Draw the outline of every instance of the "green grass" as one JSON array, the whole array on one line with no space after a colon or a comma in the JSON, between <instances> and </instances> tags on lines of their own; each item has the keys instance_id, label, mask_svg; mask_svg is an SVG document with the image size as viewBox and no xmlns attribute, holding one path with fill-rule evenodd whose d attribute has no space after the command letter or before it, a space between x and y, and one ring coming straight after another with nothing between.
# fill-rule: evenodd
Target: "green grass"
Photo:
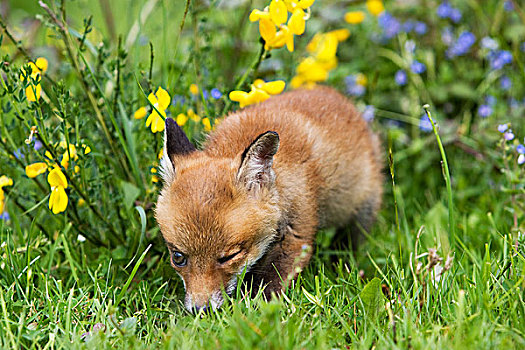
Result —
<instances>
[{"instance_id":1,"label":"green grass","mask_svg":"<svg viewBox=\"0 0 525 350\"><path fill-rule=\"evenodd\" d=\"M0 175L8 175L14 183L3 188L9 220L0 220L0 348L26 349L81 348L176 348L337 349L354 348L519 349L525 346L525 167L517 164L518 144L524 143L525 54L519 46L525 40L524 7L505 12L501 1L487 1L482 9L477 2L453 2L464 14L457 25L434 14L438 3L386 4L387 10L404 21L412 19L426 22L427 34L402 33L385 42L374 40L372 34L381 32L376 19L369 15L362 25L350 26L341 19L344 11L366 8L362 2L353 4L316 0L304 36L295 38L295 53L278 48L258 66L260 47L257 26L246 19L252 9L267 6L267 1L246 2L231 8L220 7L218 2L190 2L186 12L186 1L101 1L67 2L65 28L59 3L48 2L49 12L30 1L14 1L5 6L11 11L2 13L1 46L2 65L0 85ZM161 86L186 103L173 103L166 111L174 117L191 109L212 122L237 105L230 102L226 94L238 86L246 91L255 78L291 80L313 34L339 28L350 28L352 36L338 46L338 65L326 83L345 92L345 76L361 72L369 79L364 95L352 97L361 112L366 105L375 105L375 119L371 125L384 142L384 201L375 227L355 252L331 230L320 231L312 261L282 297L268 302L259 297L251 298L242 283L219 311L194 316L183 307L184 286L172 268L152 212L161 183L151 181L162 144L162 134L154 134L132 115L141 106L147 106L146 96ZM43 151L49 151L54 162L59 164L66 150L58 142L76 144L79 157L61 168L68 180L68 206L65 212L54 216L47 206L50 192L46 173L29 180L23 167L46 159ZM24 91L29 82L20 80L20 67L39 56L47 57L51 64L41 83L45 96L35 103L27 102ZM478 39L467 55L447 59L447 47L440 38L443 29L451 25L456 35L469 29ZM513 62L495 71L480 41L489 35L513 55ZM183 128L198 145L204 137L202 121L190 119ZM429 103L435 133L424 133L419 127L423 104ZM216 87L224 94L219 100L189 94L191 82L208 91ZM34 124L44 145L39 151L24 144ZM491 95L495 99L490 117L482 118L477 110ZM410 74L409 65L414 58L426 64L426 73ZM508 123L516 138L505 141L496 126ZM397 86L393 77L400 68L408 72L407 85ZM512 89L506 90L499 86L502 76L512 77ZM82 145L89 145L93 152L83 155ZM409 53L412 40L418 48ZM110 3L110 12L100 9Z\"/></svg>"}]
</instances>

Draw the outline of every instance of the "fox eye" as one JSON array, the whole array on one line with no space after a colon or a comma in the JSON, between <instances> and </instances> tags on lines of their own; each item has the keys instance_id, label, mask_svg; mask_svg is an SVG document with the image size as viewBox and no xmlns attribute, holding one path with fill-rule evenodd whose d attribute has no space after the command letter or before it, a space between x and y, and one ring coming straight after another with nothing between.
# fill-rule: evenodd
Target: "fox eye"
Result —
<instances>
[{"instance_id":1,"label":"fox eye","mask_svg":"<svg viewBox=\"0 0 525 350\"><path fill-rule=\"evenodd\" d=\"M187 258L180 252L177 251L172 253L171 260L174 265L178 267L182 267L186 265L187 263Z\"/></svg>"},{"instance_id":2,"label":"fox eye","mask_svg":"<svg viewBox=\"0 0 525 350\"><path fill-rule=\"evenodd\" d=\"M241 251L242 250L239 250L234 253L220 258L219 257L218 262L221 264L223 264L231 260L238 255Z\"/></svg>"}]
</instances>

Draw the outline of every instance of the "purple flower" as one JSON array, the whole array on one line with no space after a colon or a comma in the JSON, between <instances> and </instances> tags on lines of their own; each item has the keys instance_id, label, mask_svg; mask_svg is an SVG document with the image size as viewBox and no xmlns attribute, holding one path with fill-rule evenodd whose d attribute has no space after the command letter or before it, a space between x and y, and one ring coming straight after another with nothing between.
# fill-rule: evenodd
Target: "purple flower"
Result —
<instances>
[{"instance_id":1,"label":"purple flower","mask_svg":"<svg viewBox=\"0 0 525 350\"><path fill-rule=\"evenodd\" d=\"M507 76L502 76L500 82L500 86L503 90L507 91L511 89L512 85L512 83L511 79Z\"/></svg>"},{"instance_id":2,"label":"purple flower","mask_svg":"<svg viewBox=\"0 0 525 350\"><path fill-rule=\"evenodd\" d=\"M520 154L518 157L517 162L520 166L521 165L525 163L525 156L524 154Z\"/></svg>"},{"instance_id":3,"label":"purple flower","mask_svg":"<svg viewBox=\"0 0 525 350\"><path fill-rule=\"evenodd\" d=\"M491 68L494 70L498 70L502 68L506 65L512 63L513 57L511 52L506 50L495 50L490 52L488 56Z\"/></svg>"},{"instance_id":4,"label":"purple flower","mask_svg":"<svg viewBox=\"0 0 525 350\"><path fill-rule=\"evenodd\" d=\"M514 9L514 5L512 1L508 0L504 2L504 6L503 6L506 12L507 11L513 11Z\"/></svg>"},{"instance_id":5,"label":"purple flower","mask_svg":"<svg viewBox=\"0 0 525 350\"><path fill-rule=\"evenodd\" d=\"M406 84L407 82L407 75L405 71L403 70L398 70L395 75L395 80L396 84L402 86Z\"/></svg>"},{"instance_id":6,"label":"purple flower","mask_svg":"<svg viewBox=\"0 0 525 350\"><path fill-rule=\"evenodd\" d=\"M509 130L504 133L504 135L503 135L506 140L509 141L513 140L515 136L514 135L512 131L512 130L509 129Z\"/></svg>"},{"instance_id":7,"label":"purple flower","mask_svg":"<svg viewBox=\"0 0 525 350\"><path fill-rule=\"evenodd\" d=\"M362 117L365 121L370 122L374 119L375 115L375 110L374 106L370 105L366 105L365 109L362 114Z\"/></svg>"},{"instance_id":8,"label":"purple flower","mask_svg":"<svg viewBox=\"0 0 525 350\"><path fill-rule=\"evenodd\" d=\"M520 154L525 154L525 146L521 144L519 144L516 149L516 151Z\"/></svg>"},{"instance_id":9,"label":"purple flower","mask_svg":"<svg viewBox=\"0 0 525 350\"><path fill-rule=\"evenodd\" d=\"M211 95L214 99L218 99L222 97L222 93L217 88L213 88L211 91Z\"/></svg>"},{"instance_id":10,"label":"purple flower","mask_svg":"<svg viewBox=\"0 0 525 350\"><path fill-rule=\"evenodd\" d=\"M414 60L411 65L410 67L411 71L417 74L420 74L425 72L426 70L426 65L416 60Z\"/></svg>"},{"instance_id":11,"label":"purple flower","mask_svg":"<svg viewBox=\"0 0 525 350\"><path fill-rule=\"evenodd\" d=\"M462 14L460 10L456 8L452 8L450 15L450 18L454 23L458 23L462 18Z\"/></svg>"},{"instance_id":12,"label":"purple flower","mask_svg":"<svg viewBox=\"0 0 525 350\"><path fill-rule=\"evenodd\" d=\"M437 8L437 15L441 18L449 18L453 8L452 7L448 1L444 1L444 2L440 4Z\"/></svg>"},{"instance_id":13,"label":"purple flower","mask_svg":"<svg viewBox=\"0 0 525 350\"><path fill-rule=\"evenodd\" d=\"M483 118L485 118L491 115L492 113L492 107L488 105L480 105L478 109L478 115Z\"/></svg>"},{"instance_id":14,"label":"purple flower","mask_svg":"<svg viewBox=\"0 0 525 350\"><path fill-rule=\"evenodd\" d=\"M481 42L481 46L486 49L493 50L494 50L498 49L499 45L498 42L490 37L487 36L487 37L482 38Z\"/></svg>"},{"instance_id":15,"label":"purple flower","mask_svg":"<svg viewBox=\"0 0 525 350\"><path fill-rule=\"evenodd\" d=\"M390 39L397 35L401 30L402 28L401 24L398 19L397 19L389 13L385 11L379 16L378 21L379 24L383 31L384 36L388 39Z\"/></svg>"},{"instance_id":16,"label":"purple flower","mask_svg":"<svg viewBox=\"0 0 525 350\"><path fill-rule=\"evenodd\" d=\"M38 151L39 150L43 147L43 145L41 141L40 140L36 140L34 144L34 150Z\"/></svg>"},{"instance_id":17,"label":"purple flower","mask_svg":"<svg viewBox=\"0 0 525 350\"><path fill-rule=\"evenodd\" d=\"M508 128L508 124L500 124L497 129L500 133L504 133Z\"/></svg>"},{"instance_id":18,"label":"purple flower","mask_svg":"<svg viewBox=\"0 0 525 350\"><path fill-rule=\"evenodd\" d=\"M426 114L424 114L420 119L419 126L420 130L421 130L424 132L431 132L433 129L432 124L430 121L430 120Z\"/></svg>"},{"instance_id":19,"label":"purple flower","mask_svg":"<svg viewBox=\"0 0 525 350\"><path fill-rule=\"evenodd\" d=\"M423 22L419 21L418 20L415 24L414 29L415 33L419 35L423 35L426 34L427 30L427 24Z\"/></svg>"},{"instance_id":20,"label":"purple flower","mask_svg":"<svg viewBox=\"0 0 525 350\"><path fill-rule=\"evenodd\" d=\"M472 33L467 31L463 31L459 36L455 43L448 49L446 53L449 58L456 56L460 56L464 55L469 52L471 46L475 43L476 39L475 35Z\"/></svg>"}]
</instances>

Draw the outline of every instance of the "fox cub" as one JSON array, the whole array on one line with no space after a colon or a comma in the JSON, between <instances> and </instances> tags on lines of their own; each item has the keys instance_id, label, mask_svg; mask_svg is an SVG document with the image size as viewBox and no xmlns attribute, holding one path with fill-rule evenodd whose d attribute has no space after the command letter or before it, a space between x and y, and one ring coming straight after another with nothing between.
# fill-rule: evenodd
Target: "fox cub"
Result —
<instances>
[{"instance_id":1,"label":"fox cub","mask_svg":"<svg viewBox=\"0 0 525 350\"><path fill-rule=\"evenodd\" d=\"M382 181L379 142L351 103L335 90L327 87L319 87L311 90L298 90L273 97L263 103L240 110L224 119L208 137L202 150L196 150L179 126L170 118L166 119L164 154L160 171L165 182L156 207L156 217L171 256L171 264L183 280L186 292L185 305L189 311L220 307L223 302L223 291L230 294L236 286L237 278L247 270L255 285L264 285L266 297L285 288L310 259L315 236L318 229L324 227L344 227L353 224L356 231L368 229L373 222L381 201Z\"/></svg>"}]
</instances>

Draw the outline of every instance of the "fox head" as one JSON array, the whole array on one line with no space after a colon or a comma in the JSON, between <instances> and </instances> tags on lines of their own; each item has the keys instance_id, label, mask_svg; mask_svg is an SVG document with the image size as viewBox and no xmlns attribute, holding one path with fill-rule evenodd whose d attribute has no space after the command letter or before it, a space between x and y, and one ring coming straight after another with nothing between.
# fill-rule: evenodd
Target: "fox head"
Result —
<instances>
[{"instance_id":1,"label":"fox head","mask_svg":"<svg viewBox=\"0 0 525 350\"><path fill-rule=\"evenodd\" d=\"M218 308L223 302L223 292L230 294L236 286L238 276L247 271L262 257L276 239L281 215L278 204L279 198L275 183L275 174L272 168L273 158L279 147L279 135L271 131L263 133L234 158L223 158L211 157L195 149L179 126L170 118L166 118L164 153L161 163L161 173L164 185L158 200L155 214L170 254L172 266L183 280L186 292L185 307L192 312L208 308Z\"/></svg>"}]
</instances>

